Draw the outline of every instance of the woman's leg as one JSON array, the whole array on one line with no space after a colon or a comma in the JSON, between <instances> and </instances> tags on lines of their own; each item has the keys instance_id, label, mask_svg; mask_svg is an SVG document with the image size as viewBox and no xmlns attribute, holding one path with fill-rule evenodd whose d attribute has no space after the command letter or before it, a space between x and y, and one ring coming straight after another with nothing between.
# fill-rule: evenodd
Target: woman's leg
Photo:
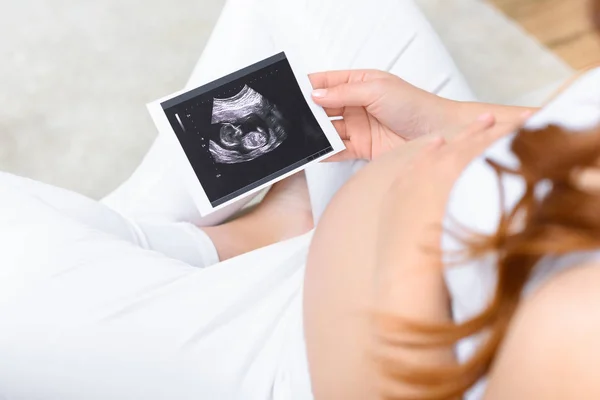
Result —
<instances>
[{"instance_id":1,"label":"woman's leg","mask_svg":"<svg viewBox=\"0 0 600 400\"><path fill-rule=\"evenodd\" d=\"M248 213L230 222L213 227L199 228L187 222L153 221L136 221L130 220L103 204L76 193L22 177L0 172L0 187L13 189L33 198L56 211L62 216L93 229L134 244L142 248L157 251L169 257L183 261L195 267L206 267L241 254L308 232L313 226L305 174L298 174L274 185L261 203Z\"/></svg>"},{"instance_id":2,"label":"woman's leg","mask_svg":"<svg viewBox=\"0 0 600 400\"><path fill-rule=\"evenodd\" d=\"M60 216L94 230L133 244L142 248L159 252L167 256L184 262L195 267L206 267L219 262L217 252L209 236L195 226L185 222L135 222L126 218L105 205L74 192L18 176L0 172L0 193L10 191L18 193L26 201L36 202L57 212ZM16 202L8 209L17 212L17 208L22 211L26 207Z\"/></svg>"},{"instance_id":3,"label":"woman's leg","mask_svg":"<svg viewBox=\"0 0 600 400\"><path fill-rule=\"evenodd\" d=\"M203 84L281 50L292 51L300 56L309 71L356 68L375 68L389 71L418 86L442 96L459 100L472 100L473 96L439 40L412 0L309 0L289 2L274 0L229 0L199 61L188 83L189 88ZM167 143L159 136L139 168L128 181L104 200L106 204L133 218L187 221L206 226L222 222L242 207L240 203L207 218L201 218L180 180ZM310 167L306 172L314 215L316 221L335 192L364 163L358 162L320 164Z\"/></svg>"},{"instance_id":4,"label":"woman's leg","mask_svg":"<svg viewBox=\"0 0 600 400\"><path fill-rule=\"evenodd\" d=\"M301 343L301 337L291 343L290 338L301 332L301 295L304 255L310 239L308 235L278 244L276 249L263 249L221 264L216 268L195 268L152 251L146 251L125 241L64 215L64 211L84 212L89 207L69 199L67 210L60 210L59 194L46 191L46 187L26 187L31 181L18 187L7 183L1 174L0 179L0 341L0 398L37 400L154 399L268 399L273 393L290 392L290 379L284 356Z\"/></svg>"}]
</instances>

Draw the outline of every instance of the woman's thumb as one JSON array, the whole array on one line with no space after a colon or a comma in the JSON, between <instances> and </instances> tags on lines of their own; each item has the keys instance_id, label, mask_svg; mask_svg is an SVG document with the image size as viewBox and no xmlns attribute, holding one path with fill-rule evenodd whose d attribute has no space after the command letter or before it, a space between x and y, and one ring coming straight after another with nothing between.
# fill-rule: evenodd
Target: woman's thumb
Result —
<instances>
[{"instance_id":1,"label":"woman's thumb","mask_svg":"<svg viewBox=\"0 0 600 400\"><path fill-rule=\"evenodd\" d=\"M346 83L328 88L317 89L312 92L312 97L315 102L323 107L334 108L352 106L360 106L367 107L380 97L379 88L381 86L374 81L368 81L366 82L358 82Z\"/></svg>"}]
</instances>

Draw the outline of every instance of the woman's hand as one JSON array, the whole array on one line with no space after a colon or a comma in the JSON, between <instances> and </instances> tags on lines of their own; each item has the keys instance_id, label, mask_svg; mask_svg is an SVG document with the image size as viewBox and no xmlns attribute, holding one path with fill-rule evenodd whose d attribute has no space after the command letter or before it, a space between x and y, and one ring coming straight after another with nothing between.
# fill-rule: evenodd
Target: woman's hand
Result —
<instances>
[{"instance_id":1,"label":"woman's hand","mask_svg":"<svg viewBox=\"0 0 600 400\"><path fill-rule=\"evenodd\" d=\"M420 89L389 73L375 70L352 70L323 72L310 75L310 79L314 89L313 98L316 103L324 107L330 117L344 117L332 122L348 149L335 160L346 159L373 159L407 141L429 133L439 133L446 128L449 111L454 102L442 98Z\"/></svg>"},{"instance_id":2,"label":"woman's hand","mask_svg":"<svg viewBox=\"0 0 600 400\"><path fill-rule=\"evenodd\" d=\"M372 160L402 144L426 134L436 134L446 137L461 131L479 115L490 112L494 114L498 122L510 125L532 114L536 109L479 103L452 101L424 91L387 72L372 70L350 70L325 72L309 75L314 89L313 98L316 103L324 107L329 117L343 117L332 122L348 149L334 157L333 162L345 159L361 159Z\"/></svg>"}]
</instances>

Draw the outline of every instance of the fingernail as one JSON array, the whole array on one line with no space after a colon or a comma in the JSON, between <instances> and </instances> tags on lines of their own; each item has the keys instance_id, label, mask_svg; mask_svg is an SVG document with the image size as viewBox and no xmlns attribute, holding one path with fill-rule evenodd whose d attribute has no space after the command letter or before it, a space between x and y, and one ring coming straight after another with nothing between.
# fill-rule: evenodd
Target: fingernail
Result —
<instances>
[{"instance_id":1,"label":"fingernail","mask_svg":"<svg viewBox=\"0 0 600 400\"><path fill-rule=\"evenodd\" d=\"M477 120L482 122L486 122L491 120L494 118L493 114L488 112L488 113L483 114L478 117Z\"/></svg>"},{"instance_id":2,"label":"fingernail","mask_svg":"<svg viewBox=\"0 0 600 400\"><path fill-rule=\"evenodd\" d=\"M327 89L317 89L312 92L312 96L316 98L324 98L327 94Z\"/></svg>"}]
</instances>

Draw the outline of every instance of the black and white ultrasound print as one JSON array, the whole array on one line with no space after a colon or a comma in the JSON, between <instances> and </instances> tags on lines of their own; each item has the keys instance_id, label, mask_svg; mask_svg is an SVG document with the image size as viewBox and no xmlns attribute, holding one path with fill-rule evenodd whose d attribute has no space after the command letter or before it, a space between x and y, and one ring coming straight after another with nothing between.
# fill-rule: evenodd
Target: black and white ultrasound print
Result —
<instances>
[{"instance_id":1,"label":"black and white ultrasound print","mask_svg":"<svg viewBox=\"0 0 600 400\"><path fill-rule=\"evenodd\" d=\"M220 99L214 99L212 113L212 124L220 124L220 131L219 140L209 140L209 151L217 163L232 164L251 161L277 148L287 137L285 126L286 122L284 117L274 104L270 103L265 97L245 84L241 91L230 98Z\"/></svg>"},{"instance_id":2,"label":"black and white ultrasound print","mask_svg":"<svg viewBox=\"0 0 600 400\"><path fill-rule=\"evenodd\" d=\"M334 151L329 140L317 121L308 105L285 54L282 53L201 87L163 102L161 106L212 206L216 207L279 176L283 175L311 161Z\"/></svg>"}]
</instances>

